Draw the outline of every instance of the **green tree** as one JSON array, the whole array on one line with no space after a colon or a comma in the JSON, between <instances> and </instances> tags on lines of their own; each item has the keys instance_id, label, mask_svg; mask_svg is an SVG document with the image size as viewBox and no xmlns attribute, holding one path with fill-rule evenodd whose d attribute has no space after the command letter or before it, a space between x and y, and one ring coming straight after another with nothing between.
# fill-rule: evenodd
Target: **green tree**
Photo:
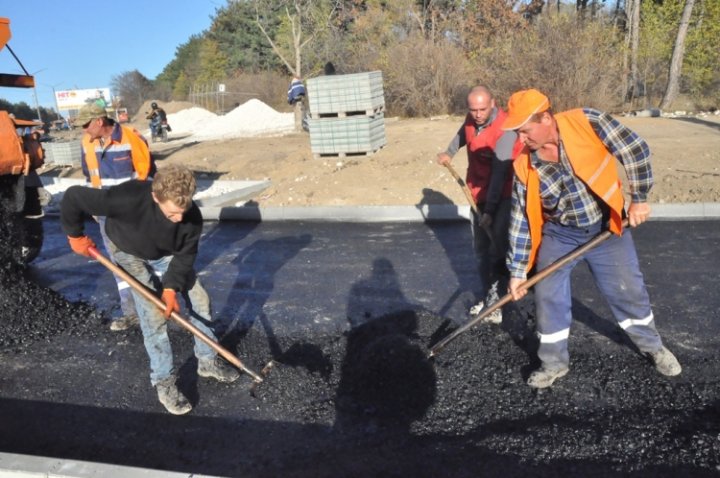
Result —
<instances>
[{"instance_id":1,"label":"green tree","mask_svg":"<svg viewBox=\"0 0 720 478\"><path fill-rule=\"evenodd\" d=\"M184 72L181 72L173 86L172 94L172 98L178 100L185 100L187 99L190 87L190 83L187 77Z\"/></svg>"},{"instance_id":2,"label":"green tree","mask_svg":"<svg viewBox=\"0 0 720 478\"><path fill-rule=\"evenodd\" d=\"M212 82L217 82L226 77L229 61L227 55L218 48L218 43L213 40L205 39L201 45L198 58L200 62L200 72L196 81L205 83Z\"/></svg>"},{"instance_id":3,"label":"green tree","mask_svg":"<svg viewBox=\"0 0 720 478\"><path fill-rule=\"evenodd\" d=\"M281 66L279 59L273 52L257 24L255 20L256 11L253 2L246 0L236 0L230 2L225 6L217 10L216 15L208 32L208 38L213 40L217 43L218 47L228 58L227 73L238 71L256 73L262 70L275 69ZM264 26L271 36L274 36L280 21L278 17L268 17Z\"/></svg>"},{"instance_id":4,"label":"green tree","mask_svg":"<svg viewBox=\"0 0 720 478\"><path fill-rule=\"evenodd\" d=\"M717 45L720 40L720 2L709 0L698 0L694 14L695 20L694 27L688 33L683 70L684 83L689 93L702 102L711 103L707 106L717 106L720 101L720 50Z\"/></svg>"},{"instance_id":5,"label":"green tree","mask_svg":"<svg viewBox=\"0 0 720 478\"><path fill-rule=\"evenodd\" d=\"M203 41L203 36L199 35L193 35L187 42L176 48L176 53L175 57L163 70L158 76L155 81L157 86L164 85L169 91L174 91L176 82L182 73L185 77L187 82L192 83L200 75L201 69L201 52Z\"/></svg>"}]
</instances>

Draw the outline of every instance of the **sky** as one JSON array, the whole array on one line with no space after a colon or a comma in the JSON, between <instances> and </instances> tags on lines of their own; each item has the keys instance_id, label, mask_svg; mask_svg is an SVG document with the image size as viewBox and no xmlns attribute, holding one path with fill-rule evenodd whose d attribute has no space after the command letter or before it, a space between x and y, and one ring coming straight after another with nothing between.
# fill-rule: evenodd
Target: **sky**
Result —
<instances>
[{"instance_id":1,"label":"sky","mask_svg":"<svg viewBox=\"0 0 720 478\"><path fill-rule=\"evenodd\" d=\"M35 76L37 99L40 106L55 109L54 91L85 89L110 88L112 77L136 69L152 81L174 57L177 47L188 41L192 35L201 33L211 26L211 18L217 10L226 4L226 0L126 0L118 1L94 0L3 0L0 4L0 16L10 19L11 38L8 43L29 74ZM0 87L0 97L14 103L23 101L35 108L34 89ZM0 73L25 74L6 47L0 51Z\"/></svg>"}]
</instances>

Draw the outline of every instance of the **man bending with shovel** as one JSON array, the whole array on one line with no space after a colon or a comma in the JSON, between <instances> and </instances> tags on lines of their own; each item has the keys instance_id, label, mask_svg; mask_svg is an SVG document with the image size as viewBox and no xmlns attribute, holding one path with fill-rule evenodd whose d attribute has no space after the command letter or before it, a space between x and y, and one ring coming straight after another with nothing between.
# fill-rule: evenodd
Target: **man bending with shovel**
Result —
<instances>
[{"instance_id":1,"label":"man bending with shovel","mask_svg":"<svg viewBox=\"0 0 720 478\"><path fill-rule=\"evenodd\" d=\"M150 360L150 381L157 390L159 400L169 412L178 415L188 413L193 407L177 387L172 352L167 330L167 320L173 312L180 312L176 294L184 293L191 313L190 321L206 335L215 340L214 334L205 324L211 321L209 296L202 286L193 267L202 230L202 216L199 208L191 199L197 187L192 172L180 166L169 166L158 171L153 182L132 180L107 189L96 189L74 186L65 191L61 206L61 222L73 252L90 257L94 242L84 234L84 218L91 216L105 216L107 234L112 255L117 264L141 283L161 295L165 308L164 312L137 291L133 290L146 350ZM194 352L198 360L198 376L213 378L222 382L234 382L239 376L239 372L220 360L214 350L196 336Z\"/></svg>"},{"instance_id":2,"label":"man bending with shovel","mask_svg":"<svg viewBox=\"0 0 720 478\"><path fill-rule=\"evenodd\" d=\"M651 359L660 375L673 376L681 373L681 367L674 355L664 346L656 329L653 314L630 231L622 226L626 215L629 225L634 227L646 221L650 213L646 198L653 183L649 148L642 139L607 114L588 108L576 109L553 115L548 97L534 89L518 91L511 96L503 129L516 130L525 147L513 164L515 174L509 235L510 246L507 261L511 276L508 290L516 301L528 292L521 286L532 266L542 270L607 229L613 234L608 239L579 258L565 265L535 285L535 298L541 367L529 375L528 386L535 388L549 387L569 371L568 338L572 319L570 278L572 270L580 260L586 261L598 287L606 299L618 323L637 347ZM631 202L626 213L616 160L620 161L626 172L630 186Z\"/></svg>"}]
</instances>

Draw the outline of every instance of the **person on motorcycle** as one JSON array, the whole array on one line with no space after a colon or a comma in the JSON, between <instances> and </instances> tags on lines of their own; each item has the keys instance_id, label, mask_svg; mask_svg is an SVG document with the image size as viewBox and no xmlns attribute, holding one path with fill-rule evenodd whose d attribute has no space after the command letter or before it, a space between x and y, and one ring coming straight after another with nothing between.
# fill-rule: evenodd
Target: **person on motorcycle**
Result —
<instances>
[{"instance_id":1,"label":"person on motorcycle","mask_svg":"<svg viewBox=\"0 0 720 478\"><path fill-rule=\"evenodd\" d=\"M146 117L146 119L150 119L150 125L151 135L153 139L162 135L160 129L163 124L169 133L171 130L170 126L167 121L167 114L156 102L152 102L151 105L152 110Z\"/></svg>"}]
</instances>

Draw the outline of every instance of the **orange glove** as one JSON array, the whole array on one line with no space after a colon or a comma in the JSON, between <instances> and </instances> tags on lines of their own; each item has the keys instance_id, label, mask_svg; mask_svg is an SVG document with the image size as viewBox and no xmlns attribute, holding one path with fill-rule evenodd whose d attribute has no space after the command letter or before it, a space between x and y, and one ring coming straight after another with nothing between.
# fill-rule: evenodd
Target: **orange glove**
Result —
<instances>
[{"instance_id":1,"label":"orange glove","mask_svg":"<svg viewBox=\"0 0 720 478\"><path fill-rule=\"evenodd\" d=\"M180 311L176 296L176 292L171 289L164 289L161 297L166 306L164 313L164 318L169 319L171 314L173 311L177 313Z\"/></svg>"},{"instance_id":2,"label":"orange glove","mask_svg":"<svg viewBox=\"0 0 720 478\"><path fill-rule=\"evenodd\" d=\"M83 235L79 237L72 237L68 236L68 240L71 248L76 254L82 255L87 257L91 257L89 250L90 247L95 248L96 246L94 242L88 237Z\"/></svg>"}]
</instances>

